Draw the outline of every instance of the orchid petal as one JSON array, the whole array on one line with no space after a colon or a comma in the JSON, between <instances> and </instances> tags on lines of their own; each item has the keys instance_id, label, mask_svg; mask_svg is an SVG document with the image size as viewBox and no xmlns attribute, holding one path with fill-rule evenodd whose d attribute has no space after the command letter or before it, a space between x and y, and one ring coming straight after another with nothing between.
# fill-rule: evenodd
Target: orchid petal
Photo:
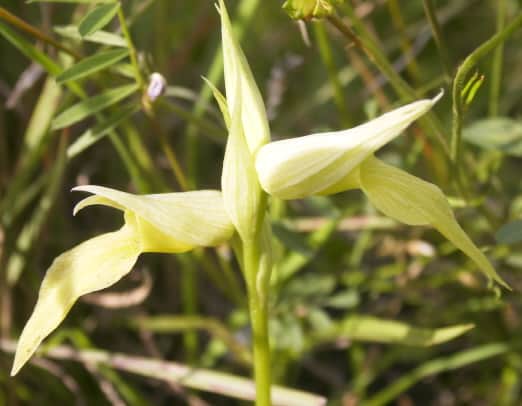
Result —
<instances>
[{"instance_id":1,"label":"orchid petal","mask_svg":"<svg viewBox=\"0 0 522 406\"><path fill-rule=\"evenodd\" d=\"M225 210L243 240L248 239L256 234L258 228L257 221L262 192L254 165L254 160L246 142L241 119L241 113L242 109L240 93L240 86L236 88L237 94L236 103L232 112L231 121L224 159L221 182Z\"/></svg>"},{"instance_id":2,"label":"orchid petal","mask_svg":"<svg viewBox=\"0 0 522 406\"><path fill-rule=\"evenodd\" d=\"M408 225L431 225L475 262L488 278L492 279L508 289L510 288L496 272L486 257L475 245L457 222L446 198L441 190L435 185L418 178L399 169L386 164L372 156L361 164L359 172L360 183L361 187L372 203L381 211L388 216Z\"/></svg>"},{"instance_id":3,"label":"orchid petal","mask_svg":"<svg viewBox=\"0 0 522 406\"><path fill-rule=\"evenodd\" d=\"M86 241L57 257L48 270L41 286L36 306L19 339L11 375L15 375L34 353L40 344L63 320L76 300L81 296L113 285L131 270L140 253L140 245L136 232L136 225L130 216L128 222L118 231L101 235Z\"/></svg>"},{"instance_id":4,"label":"orchid petal","mask_svg":"<svg viewBox=\"0 0 522 406\"><path fill-rule=\"evenodd\" d=\"M342 190L336 184L341 181L367 157L402 133L411 123L429 110L441 97L442 93L432 99L421 100L403 106L366 123L351 129L334 132L322 133L274 142L267 144L260 149L256 157L256 167L261 185L267 193L283 199L291 199L300 198L316 194L324 194L328 191L336 192Z\"/></svg>"},{"instance_id":5,"label":"orchid petal","mask_svg":"<svg viewBox=\"0 0 522 406\"><path fill-rule=\"evenodd\" d=\"M233 110L236 103L236 99L240 97L242 106L241 117L243 127L249 131L245 135L248 146L251 153L255 154L259 148L270 140L270 136L269 127L263 100L252 73L246 58L234 34L232 26L223 0L220 0L219 10L221 17L221 22L222 42L224 62L224 70L226 94L229 112ZM240 87L241 91L237 92L237 87Z\"/></svg>"},{"instance_id":6,"label":"orchid petal","mask_svg":"<svg viewBox=\"0 0 522 406\"><path fill-rule=\"evenodd\" d=\"M166 252L181 252L197 246L213 246L218 245L230 239L234 231L233 226L224 208L222 192L211 190L195 191L180 193L154 194L148 195L135 195L100 186L88 185L78 187L72 190L89 192L96 195L96 199L90 197L78 203L75 212L89 205L100 204L122 209L132 212L138 218L138 226L143 233L144 249L149 252L163 252L160 248L156 249L151 241L146 242L145 234L153 237L155 233L159 233L174 241L173 249ZM176 250L178 245L181 250Z\"/></svg>"}]
</instances>

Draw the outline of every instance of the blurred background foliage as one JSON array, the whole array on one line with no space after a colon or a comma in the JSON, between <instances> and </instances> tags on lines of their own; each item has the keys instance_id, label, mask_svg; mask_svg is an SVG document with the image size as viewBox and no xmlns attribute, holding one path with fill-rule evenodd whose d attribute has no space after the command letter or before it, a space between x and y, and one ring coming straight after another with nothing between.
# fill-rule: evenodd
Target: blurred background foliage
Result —
<instances>
[{"instance_id":1,"label":"blurred background foliage","mask_svg":"<svg viewBox=\"0 0 522 406\"><path fill-rule=\"evenodd\" d=\"M336 2L336 18L297 22L290 19L279 1L240 0L227 2L268 109L273 140L351 127L409 100L356 41L349 41L335 22L353 27L358 39L371 40L418 97L431 97L442 88L447 93L434 109L438 132L423 124L415 125L378 155L442 187L449 196L463 227L484 250L514 290L500 292L486 285L471 263L431 229L403 226L379 215L358 191L286 203L272 200L277 265L273 280L271 320L274 377L277 384L325 396L332 405L430 404L435 405L516 405L521 403L522 351L521 344L522 199L521 195L522 115L522 32L515 32L473 66L462 114L463 138L461 164L467 183L464 195L451 181L453 174L436 132L449 144L452 124L451 83L459 65L470 53L521 15L521 2L514 0L455 0L447 1L365 0ZM169 82L165 95L151 107L138 92L110 100L101 113L93 111L102 105L98 98L79 121L61 126L51 120L78 101L139 80L126 57L60 88L50 78L81 59L126 46L116 17L102 29L117 35L99 42L82 40L76 30L93 5L0 0L0 333L0 404L136 404L232 405L246 402L231 399L245 387L226 389L227 376L210 385L209 377L172 379L170 367L175 363L247 377L251 371L250 340L244 288L229 246L178 256L143 255L132 273L113 289L84 297L44 348L45 352L13 379L9 377L13 345L34 304L43 273L57 254L122 222L112 211L95 207L72 218L71 209L80 196L68 192L74 185L92 183L140 193L157 193L191 188L219 188L226 129L201 75L221 87L221 70L219 20L212 1L127 0L122 4L143 73L160 72ZM439 50L424 5L432 4L441 32ZM143 366L136 357L167 362Z\"/></svg>"}]
</instances>

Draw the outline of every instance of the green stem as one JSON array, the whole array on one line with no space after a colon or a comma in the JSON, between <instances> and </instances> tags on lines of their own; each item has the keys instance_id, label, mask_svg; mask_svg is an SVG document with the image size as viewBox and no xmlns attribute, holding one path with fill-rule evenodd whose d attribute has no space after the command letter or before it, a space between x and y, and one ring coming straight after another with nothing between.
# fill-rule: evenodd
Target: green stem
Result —
<instances>
[{"instance_id":1,"label":"green stem","mask_svg":"<svg viewBox=\"0 0 522 406\"><path fill-rule=\"evenodd\" d=\"M254 374L256 386L256 406L271 406L271 366L268 327L268 305L266 292L262 292L258 283L259 279L261 255L260 246L256 240L243 242L244 264L244 269L248 292L250 319L251 319L254 361Z\"/></svg>"},{"instance_id":2,"label":"green stem","mask_svg":"<svg viewBox=\"0 0 522 406\"><path fill-rule=\"evenodd\" d=\"M0 19L5 21L21 30L35 38L49 45L70 55L76 59L81 59L81 55L73 50L63 45L48 35L34 27L18 17L12 14L3 7L0 7Z\"/></svg>"},{"instance_id":3,"label":"green stem","mask_svg":"<svg viewBox=\"0 0 522 406\"><path fill-rule=\"evenodd\" d=\"M509 25L481 45L468 55L459 67L453 82L452 90L453 116L451 146L451 156L453 164L455 167L455 176L457 176L461 153L462 135L462 124L463 106L461 97L461 93L468 75L478 62L482 58L502 43L522 25L522 13L520 13Z\"/></svg>"},{"instance_id":4,"label":"green stem","mask_svg":"<svg viewBox=\"0 0 522 406\"><path fill-rule=\"evenodd\" d=\"M135 79L141 89L143 87L145 82L138 64L137 53L131 37L123 11L122 5L119 6L118 13L118 17L122 33L126 41L129 50L129 54L132 66L135 72Z\"/></svg>"},{"instance_id":5,"label":"green stem","mask_svg":"<svg viewBox=\"0 0 522 406\"><path fill-rule=\"evenodd\" d=\"M444 41L442 33L436 14L434 6L432 0L423 0L424 7L426 15L432 30L434 40L437 47L442 65L447 78L451 78L451 66L450 62L449 53Z\"/></svg>"},{"instance_id":6,"label":"green stem","mask_svg":"<svg viewBox=\"0 0 522 406\"><path fill-rule=\"evenodd\" d=\"M497 48L494 53L491 72L489 103L489 116L497 116L499 111L499 98L502 78L503 56L503 44L500 44ZM497 33L501 32L504 29L506 16L506 0L497 0L497 16L496 27Z\"/></svg>"},{"instance_id":7,"label":"green stem","mask_svg":"<svg viewBox=\"0 0 522 406\"><path fill-rule=\"evenodd\" d=\"M406 26L398 0L387 0L388 7L394 27L398 34L400 39L400 46L404 55L410 59L410 62L405 66L411 79L416 83L420 83L420 71L409 39L406 30Z\"/></svg>"},{"instance_id":8,"label":"green stem","mask_svg":"<svg viewBox=\"0 0 522 406\"><path fill-rule=\"evenodd\" d=\"M320 56L324 64L327 69L331 85L334 91L334 100L340 115L342 127L349 128L352 124L348 114L348 111L344 95L342 86L339 79L338 72L332 53L330 42L325 28L322 22L319 21L313 25Z\"/></svg>"}]
</instances>

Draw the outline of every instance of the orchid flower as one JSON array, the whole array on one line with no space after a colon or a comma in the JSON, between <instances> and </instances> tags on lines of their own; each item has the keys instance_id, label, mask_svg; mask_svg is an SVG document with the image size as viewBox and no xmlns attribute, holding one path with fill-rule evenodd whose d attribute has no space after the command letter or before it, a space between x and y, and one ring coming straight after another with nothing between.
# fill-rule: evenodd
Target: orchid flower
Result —
<instances>
[{"instance_id":1,"label":"orchid flower","mask_svg":"<svg viewBox=\"0 0 522 406\"><path fill-rule=\"evenodd\" d=\"M125 225L117 231L100 235L84 242L58 256L47 271L41 286L36 306L19 339L11 374L15 375L33 354L41 343L63 320L72 306L80 296L109 287L131 271L140 253L182 253L198 247L219 245L231 238L234 229L224 209L222 195L219 191L209 190L180 193L156 194L139 196L100 186L82 186L74 189L95 194L80 201L74 209L74 214L85 207L93 205L104 205L121 210L124 214Z\"/></svg>"},{"instance_id":2,"label":"orchid flower","mask_svg":"<svg viewBox=\"0 0 522 406\"><path fill-rule=\"evenodd\" d=\"M377 208L388 216L408 225L431 225L473 260L480 269L491 279L506 287L506 283L501 279L482 252L477 248L458 224L442 191L436 186L388 165L374 157L374 152L401 134L411 123L429 110L443 94L441 93L433 99L421 100L400 107L364 124L351 129L334 132L316 134L273 142L262 147L256 155L256 168L261 186L268 193L282 199L294 199L314 195L327 195L355 188L362 189L369 199Z\"/></svg>"}]
</instances>

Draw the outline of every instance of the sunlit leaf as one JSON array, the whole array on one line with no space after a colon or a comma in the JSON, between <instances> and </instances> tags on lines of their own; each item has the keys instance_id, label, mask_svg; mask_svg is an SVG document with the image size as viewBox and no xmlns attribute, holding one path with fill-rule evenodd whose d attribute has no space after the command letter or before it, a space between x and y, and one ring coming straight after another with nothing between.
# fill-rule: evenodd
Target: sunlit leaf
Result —
<instances>
[{"instance_id":1,"label":"sunlit leaf","mask_svg":"<svg viewBox=\"0 0 522 406\"><path fill-rule=\"evenodd\" d=\"M110 46L123 47L127 47L127 44L124 38L116 34L110 32L104 31L98 31L92 34L82 37L79 32L76 26L68 25L70 26L56 26L52 29L58 34L66 38L81 41L81 40Z\"/></svg>"},{"instance_id":2,"label":"sunlit leaf","mask_svg":"<svg viewBox=\"0 0 522 406\"><path fill-rule=\"evenodd\" d=\"M58 83L62 83L67 81L80 79L90 75L113 65L128 55L128 51L125 49L118 49L116 50L110 50L99 53L85 59L67 69L55 78Z\"/></svg>"},{"instance_id":3,"label":"sunlit leaf","mask_svg":"<svg viewBox=\"0 0 522 406\"><path fill-rule=\"evenodd\" d=\"M87 36L92 34L101 29L111 21L119 10L120 6L120 2L112 2L114 3L103 4L96 7L87 14L80 22L78 28L79 33L83 36Z\"/></svg>"},{"instance_id":4,"label":"sunlit leaf","mask_svg":"<svg viewBox=\"0 0 522 406\"><path fill-rule=\"evenodd\" d=\"M433 329L421 328L415 327L403 322L388 320L367 316L349 316L331 331L324 335L339 338L341 337L359 341L364 341L425 347L440 344L453 339L465 333L474 327L472 324L462 324L448 327Z\"/></svg>"},{"instance_id":5,"label":"sunlit leaf","mask_svg":"<svg viewBox=\"0 0 522 406\"><path fill-rule=\"evenodd\" d=\"M99 123L94 127L87 130L77 139L71 144L67 150L67 154L68 158L73 158L94 144L107 135L121 123L128 119L140 109L140 106L136 105L131 105L121 109L109 116L103 121Z\"/></svg>"},{"instance_id":6,"label":"sunlit leaf","mask_svg":"<svg viewBox=\"0 0 522 406\"><path fill-rule=\"evenodd\" d=\"M90 4L95 3L115 3L116 0L27 0L27 3L36 3L40 2L49 3L86 3Z\"/></svg>"},{"instance_id":7,"label":"sunlit leaf","mask_svg":"<svg viewBox=\"0 0 522 406\"><path fill-rule=\"evenodd\" d=\"M124 99L134 93L138 88L138 84L131 84L111 89L91 98L84 100L70 107L61 113L53 120L52 129L55 130L70 126L86 118L91 115L96 113Z\"/></svg>"}]
</instances>

